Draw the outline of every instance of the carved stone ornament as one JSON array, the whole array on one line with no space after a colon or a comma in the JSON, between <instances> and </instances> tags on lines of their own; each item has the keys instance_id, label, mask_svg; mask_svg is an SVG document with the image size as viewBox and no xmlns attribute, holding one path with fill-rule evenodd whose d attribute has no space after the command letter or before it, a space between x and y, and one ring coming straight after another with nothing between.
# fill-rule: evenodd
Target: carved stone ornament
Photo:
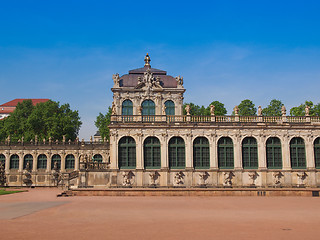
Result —
<instances>
[{"instance_id":1,"label":"carved stone ornament","mask_svg":"<svg viewBox=\"0 0 320 240\"><path fill-rule=\"evenodd\" d=\"M284 105L281 107L282 116L286 116L286 109Z\"/></svg>"},{"instance_id":2,"label":"carved stone ornament","mask_svg":"<svg viewBox=\"0 0 320 240\"><path fill-rule=\"evenodd\" d=\"M175 181L176 186L177 185L181 185L184 184L184 176L185 176L183 172L181 171L179 172L177 172L174 177Z\"/></svg>"},{"instance_id":3,"label":"carved stone ornament","mask_svg":"<svg viewBox=\"0 0 320 240\"><path fill-rule=\"evenodd\" d=\"M308 176L306 172L299 172L297 173L298 181L298 186L304 186L304 182L307 177Z\"/></svg>"},{"instance_id":4,"label":"carved stone ornament","mask_svg":"<svg viewBox=\"0 0 320 240\"><path fill-rule=\"evenodd\" d=\"M215 106L214 105L210 105L210 110L211 116L214 116L215 114Z\"/></svg>"},{"instance_id":5,"label":"carved stone ornament","mask_svg":"<svg viewBox=\"0 0 320 240\"><path fill-rule=\"evenodd\" d=\"M150 185L156 185L156 182L160 175L156 170L155 172L151 172L149 173Z\"/></svg>"},{"instance_id":6,"label":"carved stone ornament","mask_svg":"<svg viewBox=\"0 0 320 240\"><path fill-rule=\"evenodd\" d=\"M119 87L120 79L119 74L117 73L115 74L113 74L112 78L114 82L114 88L118 88Z\"/></svg>"},{"instance_id":7,"label":"carved stone ornament","mask_svg":"<svg viewBox=\"0 0 320 240\"><path fill-rule=\"evenodd\" d=\"M235 106L234 109L235 116L239 116L239 107L237 106Z\"/></svg>"},{"instance_id":8,"label":"carved stone ornament","mask_svg":"<svg viewBox=\"0 0 320 240\"><path fill-rule=\"evenodd\" d=\"M252 171L254 172L249 172L248 174L250 182L251 181L250 185L255 185L255 182L259 175L256 171Z\"/></svg>"},{"instance_id":9,"label":"carved stone ornament","mask_svg":"<svg viewBox=\"0 0 320 240\"><path fill-rule=\"evenodd\" d=\"M188 116L189 114L190 116L190 105L186 105L185 109Z\"/></svg>"},{"instance_id":10,"label":"carved stone ornament","mask_svg":"<svg viewBox=\"0 0 320 240\"><path fill-rule=\"evenodd\" d=\"M232 185L232 180L234 177L235 176L233 172L232 171L230 172L224 172L224 183L223 185L227 187L231 187Z\"/></svg>"},{"instance_id":11,"label":"carved stone ornament","mask_svg":"<svg viewBox=\"0 0 320 240\"><path fill-rule=\"evenodd\" d=\"M183 88L183 77L182 77L179 76L175 78L177 82L177 87L180 88L178 87Z\"/></svg>"},{"instance_id":12,"label":"carved stone ornament","mask_svg":"<svg viewBox=\"0 0 320 240\"><path fill-rule=\"evenodd\" d=\"M258 116L262 116L262 107L260 105L258 108Z\"/></svg>"},{"instance_id":13,"label":"carved stone ornament","mask_svg":"<svg viewBox=\"0 0 320 240\"><path fill-rule=\"evenodd\" d=\"M122 173L123 179L123 183L122 185L126 187L131 187L133 183L133 181L134 175L132 171L128 171L130 172L124 172Z\"/></svg>"},{"instance_id":14,"label":"carved stone ornament","mask_svg":"<svg viewBox=\"0 0 320 240\"><path fill-rule=\"evenodd\" d=\"M199 175L199 182L201 186L205 186L206 184L206 180L207 180L209 176L208 172L200 172Z\"/></svg>"},{"instance_id":15,"label":"carved stone ornament","mask_svg":"<svg viewBox=\"0 0 320 240\"><path fill-rule=\"evenodd\" d=\"M112 104L112 115L117 115L115 103L113 101Z\"/></svg>"},{"instance_id":16,"label":"carved stone ornament","mask_svg":"<svg viewBox=\"0 0 320 240\"><path fill-rule=\"evenodd\" d=\"M155 78L152 73L148 68L146 72L144 72L143 78L139 77L138 80L138 82L135 88L137 89L141 89L142 88L148 91L148 92L153 89L162 89L161 82L160 84L160 79L159 77Z\"/></svg>"},{"instance_id":17,"label":"carved stone ornament","mask_svg":"<svg viewBox=\"0 0 320 240\"><path fill-rule=\"evenodd\" d=\"M276 172L273 174L274 178L274 183L276 186L280 186L281 184L281 179L284 175L279 171L277 172Z\"/></svg>"},{"instance_id":18,"label":"carved stone ornament","mask_svg":"<svg viewBox=\"0 0 320 240\"><path fill-rule=\"evenodd\" d=\"M310 108L307 104L305 107L305 116L310 116Z\"/></svg>"}]
</instances>

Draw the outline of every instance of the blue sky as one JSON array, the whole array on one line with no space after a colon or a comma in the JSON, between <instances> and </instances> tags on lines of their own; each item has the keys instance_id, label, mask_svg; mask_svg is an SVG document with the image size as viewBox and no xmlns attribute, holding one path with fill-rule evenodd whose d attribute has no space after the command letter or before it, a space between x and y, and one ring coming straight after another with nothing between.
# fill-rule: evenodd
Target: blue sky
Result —
<instances>
[{"instance_id":1,"label":"blue sky","mask_svg":"<svg viewBox=\"0 0 320 240\"><path fill-rule=\"evenodd\" d=\"M95 133L94 121L99 112L105 112L112 101L112 73L126 74L130 69L142 67L145 54L149 51L152 67L166 70L170 76L183 75L186 90L184 102L193 102L199 105L206 105L215 100L221 101L227 107L228 113L244 99L250 99L258 106L266 107L273 98L281 100L289 109L307 100L320 103L320 1L227 1L198 1L194 2L180 1L56 1L8 1L0 0L0 68L1 104L16 98L50 98L61 103L70 103L72 109L79 111L83 124L79 137L87 139Z\"/></svg>"}]
</instances>

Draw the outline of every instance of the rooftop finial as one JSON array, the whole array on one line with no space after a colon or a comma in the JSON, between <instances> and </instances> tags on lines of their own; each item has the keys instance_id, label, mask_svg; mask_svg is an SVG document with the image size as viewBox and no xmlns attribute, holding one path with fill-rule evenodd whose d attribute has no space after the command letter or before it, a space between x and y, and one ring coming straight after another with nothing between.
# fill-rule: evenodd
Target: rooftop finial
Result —
<instances>
[{"instance_id":1,"label":"rooftop finial","mask_svg":"<svg viewBox=\"0 0 320 240\"><path fill-rule=\"evenodd\" d=\"M148 53L147 53L144 60L145 61L145 65L143 66L150 68L151 67L150 62L151 61Z\"/></svg>"}]
</instances>

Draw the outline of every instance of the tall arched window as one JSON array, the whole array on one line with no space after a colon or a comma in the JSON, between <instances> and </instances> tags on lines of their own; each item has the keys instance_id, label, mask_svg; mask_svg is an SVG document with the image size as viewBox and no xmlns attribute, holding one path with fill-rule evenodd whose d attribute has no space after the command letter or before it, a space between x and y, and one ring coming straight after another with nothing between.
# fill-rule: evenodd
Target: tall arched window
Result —
<instances>
[{"instance_id":1,"label":"tall arched window","mask_svg":"<svg viewBox=\"0 0 320 240\"><path fill-rule=\"evenodd\" d=\"M291 139L290 144L290 152L291 168L296 169L305 169L306 167L305 145L303 139L299 137L295 137Z\"/></svg>"},{"instance_id":2,"label":"tall arched window","mask_svg":"<svg viewBox=\"0 0 320 240\"><path fill-rule=\"evenodd\" d=\"M101 154L95 154L93 157L93 161L95 161L101 163L102 163L103 159Z\"/></svg>"},{"instance_id":3,"label":"tall arched window","mask_svg":"<svg viewBox=\"0 0 320 240\"><path fill-rule=\"evenodd\" d=\"M267 168L272 169L282 169L282 159L281 142L279 138L275 137L269 137L266 143L266 152L267 164Z\"/></svg>"},{"instance_id":4,"label":"tall arched window","mask_svg":"<svg viewBox=\"0 0 320 240\"><path fill-rule=\"evenodd\" d=\"M5 159L6 159L4 154L0 154L0 163L2 163L5 168Z\"/></svg>"},{"instance_id":5,"label":"tall arched window","mask_svg":"<svg viewBox=\"0 0 320 240\"><path fill-rule=\"evenodd\" d=\"M242 158L243 168L246 169L257 169L258 167L258 159L257 146L257 142L255 138L251 137L246 137L242 142Z\"/></svg>"},{"instance_id":6,"label":"tall arched window","mask_svg":"<svg viewBox=\"0 0 320 240\"><path fill-rule=\"evenodd\" d=\"M184 140L180 137L172 137L169 142L168 148L169 152L169 168L174 169L181 169L185 168L185 145Z\"/></svg>"},{"instance_id":7,"label":"tall arched window","mask_svg":"<svg viewBox=\"0 0 320 240\"><path fill-rule=\"evenodd\" d=\"M207 138L203 137L198 137L194 140L193 145L193 165L195 169L206 169L210 168L210 159L209 142Z\"/></svg>"},{"instance_id":8,"label":"tall arched window","mask_svg":"<svg viewBox=\"0 0 320 240\"><path fill-rule=\"evenodd\" d=\"M160 146L160 142L158 138L154 137L149 137L145 139L144 144L144 167L147 169L160 169L161 167L161 159Z\"/></svg>"},{"instance_id":9,"label":"tall arched window","mask_svg":"<svg viewBox=\"0 0 320 240\"><path fill-rule=\"evenodd\" d=\"M173 101L169 100L165 102L165 111L166 115L175 115L175 105Z\"/></svg>"},{"instance_id":10,"label":"tall arched window","mask_svg":"<svg viewBox=\"0 0 320 240\"><path fill-rule=\"evenodd\" d=\"M19 156L17 154L13 154L12 156L11 154L10 161L10 169L19 169Z\"/></svg>"},{"instance_id":11,"label":"tall arched window","mask_svg":"<svg viewBox=\"0 0 320 240\"><path fill-rule=\"evenodd\" d=\"M27 167L28 162L29 164L29 169L32 169L33 167L33 156L30 154L28 154L24 156L23 167L23 169L26 169Z\"/></svg>"},{"instance_id":12,"label":"tall arched window","mask_svg":"<svg viewBox=\"0 0 320 240\"><path fill-rule=\"evenodd\" d=\"M123 101L122 106L122 115L133 115L133 105L132 101L127 99L128 100Z\"/></svg>"},{"instance_id":13,"label":"tall arched window","mask_svg":"<svg viewBox=\"0 0 320 240\"><path fill-rule=\"evenodd\" d=\"M320 138L317 138L314 142L314 149L315 163L315 167L319 169L320 167Z\"/></svg>"},{"instance_id":14,"label":"tall arched window","mask_svg":"<svg viewBox=\"0 0 320 240\"><path fill-rule=\"evenodd\" d=\"M58 169L60 170L61 168L61 156L58 154L54 154L51 159L51 169L54 169L56 163Z\"/></svg>"},{"instance_id":15,"label":"tall arched window","mask_svg":"<svg viewBox=\"0 0 320 240\"><path fill-rule=\"evenodd\" d=\"M74 155L70 154L69 153L66 157L65 162L65 168L68 169L74 169L75 165L75 159Z\"/></svg>"},{"instance_id":16,"label":"tall arched window","mask_svg":"<svg viewBox=\"0 0 320 240\"><path fill-rule=\"evenodd\" d=\"M218 142L218 164L219 168L224 169L230 169L234 168L234 153L233 142L231 138L229 137L221 137Z\"/></svg>"},{"instance_id":17,"label":"tall arched window","mask_svg":"<svg viewBox=\"0 0 320 240\"><path fill-rule=\"evenodd\" d=\"M47 156L44 154L42 154L38 156L37 163L37 168L40 169L46 169L47 167Z\"/></svg>"},{"instance_id":18,"label":"tall arched window","mask_svg":"<svg viewBox=\"0 0 320 240\"><path fill-rule=\"evenodd\" d=\"M155 115L155 103L151 100L147 100L143 101L141 107L142 105L142 115Z\"/></svg>"},{"instance_id":19,"label":"tall arched window","mask_svg":"<svg viewBox=\"0 0 320 240\"><path fill-rule=\"evenodd\" d=\"M119 168L122 169L134 169L136 166L136 145L135 140L131 137L122 137L119 142L118 147L118 160Z\"/></svg>"}]
</instances>

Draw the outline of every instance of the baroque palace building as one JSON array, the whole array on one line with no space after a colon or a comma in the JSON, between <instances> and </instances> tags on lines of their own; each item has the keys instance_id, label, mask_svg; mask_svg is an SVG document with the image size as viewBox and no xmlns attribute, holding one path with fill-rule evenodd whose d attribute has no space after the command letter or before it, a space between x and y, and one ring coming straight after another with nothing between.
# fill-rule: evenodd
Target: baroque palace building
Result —
<instances>
[{"instance_id":1,"label":"baroque palace building","mask_svg":"<svg viewBox=\"0 0 320 240\"><path fill-rule=\"evenodd\" d=\"M187 114L183 116L183 95L185 91L182 77L171 77L164 71L151 68L149 55L147 53L144 67L130 71L123 76L113 75L113 99L110 129L110 142L69 142L53 142L12 143L8 141L0 146L0 160L4 163L8 186L26 185L27 174L31 184L37 186L54 186L58 175L67 175L73 188L93 187L98 188L125 187L259 187L267 188L276 187L320 187L320 116L309 116L307 108L305 116L299 117L287 116L285 108L282 109L282 116L262 116L260 107L257 116L239 116L237 105L234 116L216 116L211 105L211 116L191 116L187 105L186 110Z\"/></svg>"}]
</instances>

